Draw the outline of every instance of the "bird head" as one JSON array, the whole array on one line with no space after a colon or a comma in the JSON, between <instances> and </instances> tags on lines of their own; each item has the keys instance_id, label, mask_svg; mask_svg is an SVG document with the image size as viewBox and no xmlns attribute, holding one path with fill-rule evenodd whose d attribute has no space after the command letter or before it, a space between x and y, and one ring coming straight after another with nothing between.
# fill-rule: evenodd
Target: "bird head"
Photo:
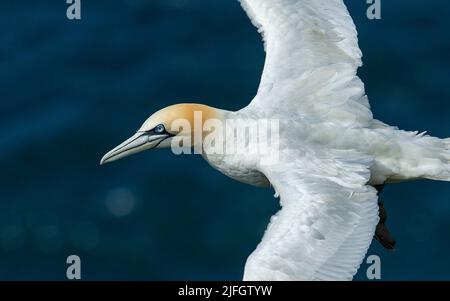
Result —
<instances>
[{"instance_id":1,"label":"bird head","mask_svg":"<svg viewBox=\"0 0 450 301\"><path fill-rule=\"evenodd\" d=\"M200 135L204 136L203 127L203 123L207 120L220 118L220 110L205 105L195 104L177 104L165 108L151 115L134 135L104 155L100 163L102 165L148 149L164 148L171 147L172 141L175 137L181 137L188 138L189 141L195 141L195 136Z\"/></svg>"}]
</instances>

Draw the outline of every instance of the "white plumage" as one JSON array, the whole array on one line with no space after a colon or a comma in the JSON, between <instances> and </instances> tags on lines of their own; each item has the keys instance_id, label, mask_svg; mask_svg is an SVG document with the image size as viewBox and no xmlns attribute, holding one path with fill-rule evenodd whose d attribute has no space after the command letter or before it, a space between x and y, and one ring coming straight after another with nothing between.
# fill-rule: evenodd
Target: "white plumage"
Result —
<instances>
[{"instance_id":1,"label":"white plumage","mask_svg":"<svg viewBox=\"0 0 450 301\"><path fill-rule=\"evenodd\" d=\"M272 185L280 197L282 208L272 219L260 244L246 262L244 280L351 280L363 259L372 240L378 220L377 192L373 185L424 178L450 181L450 140L432 137L391 127L373 118L363 84L357 75L357 70L362 64L355 26L342 0L241 0L241 4L264 37L267 56L258 93L247 107L237 112L218 110L203 105L185 104L168 107L152 115L132 138L111 151L102 160L103 164L145 149L168 146L172 138L182 134L178 132L167 130L176 118L192 119L193 111L200 111L210 117L224 120L275 119L280 120L279 157L275 164L262 164L257 154L204 154L205 159L214 167L236 180L259 186Z\"/></svg>"},{"instance_id":2,"label":"white plumage","mask_svg":"<svg viewBox=\"0 0 450 301\"><path fill-rule=\"evenodd\" d=\"M361 80L356 76L357 68L361 66L361 52L358 46L355 26L342 0L241 0L242 6L264 37L267 56L258 94L242 114L276 117L283 121L281 133L281 155L279 164L260 168L280 195L282 207L281 211L273 217L261 243L247 261L244 280L351 280L361 263L372 240L378 219L377 193L371 185L422 178L449 180L450 141L398 130L374 119Z\"/></svg>"}]
</instances>

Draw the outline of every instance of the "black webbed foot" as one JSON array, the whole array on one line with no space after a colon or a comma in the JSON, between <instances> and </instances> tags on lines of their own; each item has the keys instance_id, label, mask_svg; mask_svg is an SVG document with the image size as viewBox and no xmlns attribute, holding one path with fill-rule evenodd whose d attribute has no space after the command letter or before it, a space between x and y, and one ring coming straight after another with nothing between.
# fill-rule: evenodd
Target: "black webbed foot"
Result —
<instances>
[{"instance_id":1,"label":"black webbed foot","mask_svg":"<svg viewBox=\"0 0 450 301\"><path fill-rule=\"evenodd\" d=\"M389 250L394 250L395 248L396 242L395 240L390 233L385 223L386 223L387 218L387 214L385 209L383 203L380 202L378 203L379 207L379 217L380 219L378 224L376 227L375 235L374 238L385 248ZM380 194L384 187L384 185L375 186L378 192L378 196Z\"/></svg>"},{"instance_id":2,"label":"black webbed foot","mask_svg":"<svg viewBox=\"0 0 450 301\"><path fill-rule=\"evenodd\" d=\"M386 211L383 204L382 203L378 203L379 207L379 215L380 219L378 225L376 226L375 239L385 248L389 250L394 250L395 248L396 241L395 240L390 233L385 223L387 219L387 216Z\"/></svg>"}]
</instances>

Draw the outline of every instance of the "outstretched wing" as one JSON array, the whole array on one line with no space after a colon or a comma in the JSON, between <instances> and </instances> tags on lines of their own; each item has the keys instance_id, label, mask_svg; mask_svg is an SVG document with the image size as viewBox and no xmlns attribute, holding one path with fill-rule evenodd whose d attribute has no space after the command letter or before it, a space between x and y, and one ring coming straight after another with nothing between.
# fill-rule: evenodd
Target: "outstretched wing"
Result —
<instances>
[{"instance_id":1,"label":"outstretched wing","mask_svg":"<svg viewBox=\"0 0 450 301\"><path fill-rule=\"evenodd\" d=\"M297 160L287 160L298 156L282 154L286 162L261 168L281 198L282 209L273 216L261 242L248 259L245 267L244 280L351 280L362 261L371 243L378 220L377 190L366 184L370 176L369 169L371 158L356 153L339 151L332 153L310 153Z\"/></svg>"},{"instance_id":2,"label":"outstretched wing","mask_svg":"<svg viewBox=\"0 0 450 301\"><path fill-rule=\"evenodd\" d=\"M252 102L251 106L261 106L274 112L302 114L311 118L332 121L341 121L345 123L367 123L373 118L363 84L356 74L358 67L362 65L356 29L343 0L239 0L254 24L263 35L267 56L258 94Z\"/></svg>"}]
</instances>

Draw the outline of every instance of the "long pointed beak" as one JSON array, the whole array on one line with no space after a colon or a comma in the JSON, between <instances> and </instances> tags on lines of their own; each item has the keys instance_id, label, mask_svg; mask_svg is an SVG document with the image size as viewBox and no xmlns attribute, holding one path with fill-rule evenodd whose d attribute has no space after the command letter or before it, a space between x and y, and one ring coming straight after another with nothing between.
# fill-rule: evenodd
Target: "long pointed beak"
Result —
<instances>
[{"instance_id":1,"label":"long pointed beak","mask_svg":"<svg viewBox=\"0 0 450 301\"><path fill-rule=\"evenodd\" d=\"M101 165L112 162L131 155L145 150L155 148L168 136L164 134L159 135L147 132L138 132L130 138L119 145L104 155L100 162L100 166Z\"/></svg>"}]
</instances>

